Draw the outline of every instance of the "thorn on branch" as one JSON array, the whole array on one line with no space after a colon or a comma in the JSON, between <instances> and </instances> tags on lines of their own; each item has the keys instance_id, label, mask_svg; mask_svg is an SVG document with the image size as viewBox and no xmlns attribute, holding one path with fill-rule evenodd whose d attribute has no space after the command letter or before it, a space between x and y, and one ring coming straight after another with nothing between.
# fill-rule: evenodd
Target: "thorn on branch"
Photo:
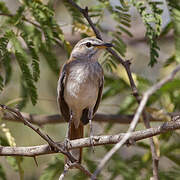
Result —
<instances>
[{"instance_id":1,"label":"thorn on branch","mask_svg":"<svg viewBox=\"0 0 180 180\"><path fill-rule=\"evenodd\" d=\"M88 15L88 7L86 6L84 10Z\"/></svg>"},{"instance_id":2,"label":"thorn on branch","mask_svg":"<svg viewBox=\"0 0 180 180\"><path fill-rule=\"evenodd\" d=\"M131 63L132 59L128 60L126 60L125 63L128 67L129 66L133 63Z\"/></svg>"},{"instance_id":3,"label":"thorn on branch","mask_svg":"<svg viewBox=\"0 0 180 180\"><path fill-rule=\"evenodd\" d=\"M126 143L127 147L128 147L132 145L136 145L136 141L132 138L130 137L127 141Z\"/></svg>"},{"instance_id":4,"label":"thorn on branch","mask_svg":"<svg viewBox=\"0 0 180 180\"><path fill-rule=\"evenodd\" d=\"M36 157L37 156L33 156L36 166L38 167L38 163Z\"/></svg>"}]
</instances>

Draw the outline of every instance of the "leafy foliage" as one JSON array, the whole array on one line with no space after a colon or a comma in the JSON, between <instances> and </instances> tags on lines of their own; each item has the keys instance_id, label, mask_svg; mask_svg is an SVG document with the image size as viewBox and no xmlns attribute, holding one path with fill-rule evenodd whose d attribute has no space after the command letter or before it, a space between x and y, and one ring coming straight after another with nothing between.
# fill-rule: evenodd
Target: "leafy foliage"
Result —
<instances>
[{"instance_id":1,"label":"leafy foliage","mask_svg":"<svg viewBox=\"0 0 180 180\"><path fill-rule=\"evenodd\" d=\"M46 4L40 0L22 0L20 6L13 15L4 2L0 2L0 17L3 21L0 21L0 91L4 91L8 84L12 83L13 75L17 68L21 70L21 74L18 78L20 83L20 95L23 100L17 105L20 109L24 108L29 99L35 105L38 99L37 89L36 87L41 75L40 63L44 60L52 72L57 76L59 72L57 56L53 47L63 48L69 57L72 48L69 43L65 40L63 32L55 20L54 15L54 10L52 5L54 1L50 1ZM146 31L145 36L149 44L150 52L150 57L149 64L152 68L158 61L160 47L157 42L158 37L165 37L172 29L175 42L175 52L167 60L163 65L162 70L171 70L176 64L180 62L180 8L179 1L173 0L167 0L171 18L171 20L161 31L162 19L162 0L157 1L143 0L139 1L135 0L128 1L122 0L117 1L101 0L97 0L89 5L89 15L92 19L96 27L102 32L107 32L106 28L102 23L107 16L115 23L114 29L110 29L109 35L114 45L114 49L121 57L126 58L127 48L128 47L124 40L129 38L134 38L131 32L132 28L131 26L132 16L131 7L136 8L143 22ZM135 179L139 180L144 179L149 179L152 175L152 169L151 165L152 159L149 145L145 140L137 143L136 147L142 153L130 153L132 156L123 158L121 152L116 153L110 162L105 175L110 179L121 178L127 180ZM105 53L102 59L102 65L110 72L105 71L105 86L103 96L103 100L107 100L121 96L121 101L118 105L118 113L127 114L134 114L138 104L135 99L131 94L131 88L125 74L120 66L112 55ZM147 110L154 117L163 117L166 122L169 118L168 113L180 110L180 81L178 76L177 78L168 83L157 91L149 100L147 104ZM159 145L160 158L167 159L174 164L167 170L165 170L160 166L160 179L178 180L180 175L179 142L179 134L170 132L159 136L157 140ZM95 35L88 23L83 17L79 11L66 1L64 0L63 3L71 17L72 21L72 31L75 35L76 31L83 37ZM61 156L57 155L47 166L40 178L41 180L45 179L50 180L58 178L63 169L64 162ZM153 84L150 80L134 73L134 79L139 91L143 93L146 90ZM89 155L90 151L86 150L83 155L83 162L92 173L96 169L97 163L93 160L97 160L96 153L92 159ZM22 158L10 158L6 158L14 170L19 172L21 178L23 175ZM11 134L7 131L2 131L3 136L0 136L0 144L4 146L13 146L15 142ZM81 172L69 174L74 179L86 179L87 177ZM106 133L111 131L114 127L112 123L108 123L105 128ZM5 171L0 165L0 179L6 179ZM105 146L100 150L108 151L112 146ZM75 0L80 5L84 4L79 0Z\"/></svg>"},{"instance_id":2,"label":"leafy foliage","mask_svg":"<svg viewBox=\"0 0 180 180\"><path fill-rule=\"evenodd\" d=\"M0 39L0 58L2 62L5 72L5 83L6 85L9 81L11 77L11 70L12 72L10 64L11 60L10 58L10 54L7 50L7 46L9 41L6 33L3 38L2 36Z\"/></svg>"},{"instance_id":3,"label":"leafy foliage","mask_svg":"<svg viewBox=\"0 0 180 180\"><path fill-rule=\"evenodd\" d=\"M39 65L40 61L39 56L41 52L47 61L50 67L55 73L57 75L59 71L57 63L57 59L52 50L52 47L57 44L66 49L67 54L69 54L71 49L70 45L65 39L62 31L59 26L54 19L54 13L50 6L44 4L40 1L30 0L24 0L14 15L12 15L6 6L2 1L0 4L0 12L2 12L4 16L5 21L0 24L4 28L0 33L0 64L3 63L4 72L0 74L0 90L2 91L4 86L9 82L11 77L12 71L12 65L11 58L15 55L17 61L20 68L22 72L23 77L21 83L21 87L27 87L25 88L21 88L22 92L21 96L25 98L26 96L26 102L24 99L22 104L21 102L21 107L24 106L28 99L27 97L30 97L32 104L35 105L37 101L38 96L37 95L36 82L38 82L40 75L40 70ZM25 17L25 14L29 13L29 19L34 18L34 22ZM31 68L29 64L31 60Z\"/></svg>"},{"instance_id":4,"label":"leafy foliage","mask_svg":"<svg viewBox=\"0 0 180 180\"><path fill-rule=\"evenodd\" d=\"M173 20L172 23L174 30L175 46L175 50L176 50L175 54L175 58L178 63L180 62L180 38L179 40L180 32L180 5L179 1L175 1L175 0L170 1L168 0L168 6L169 4L172 20Z\"/></svg>"},{"instance_id":5,"label":"leafy foliage","mask_svg":"<svg viewBox=\"0 0 180 180\"><path fill-rule=\"evenodd\" d=\"M2 166L0 164L0 179L2 180L6 180L6 175Z\"/></svg>"},{"instance_id":6,"label":"leafy foliage","mask_svg":"<svg viewBox=\"0 0 180 180\"><path fill-rule=\"evenodd\" d=\"M131 16L129 12L129 8L130 8L129 4L123 0L119 0L119 5L116 5L115 7L108 1L104 1L105 6L117 24L116 26L116 30L115 32L111 32L112 38L112 43L114 44L114 48L118 54L119 54L124 57L127 49L126 45L121 37L123 33L127 35L132 38L133 36L129 29L131 26ZM111 55L106 53L105 56L103 64L105 64L106 69L112 71L113 71L113 68L116 68L116 64L117 64L116 58Z\"/></svg>"},{"instance_id":7,"label":"leafy foliage","mask_svg":"<svg viewBox=\"0 0 180 180\"><path fill-rule=\"evenodd\" d=\"M60 175L59 172L62 172L64 168L64 162L62 158L62 156L57 155L59 156L55 156L54 160L52 161L44 171L41 177L40 176L40 180L53 180Z\"/></svg>"},{"instance_id":8,"label":"leafy foliage","mask_svg":"<svg viewBox=\"0 0 180 180\"><path fill-rule=\"evenodd\" d=\"M163 11L163 9L159 8L159 5L161 5L164 3L161 1L147 1L147 3L143 1L138 1L132 0L133 5L136 7L141 16L145 26L146 26L146 36L150 45L150 60L149 65L152 67L156 62L157 64L157 59L159 55L158 56L158 51L160 50L156 40L159 35L160 35L161 31L161 26L162 22L161 15Z\"/></svg>"}]
</instances>

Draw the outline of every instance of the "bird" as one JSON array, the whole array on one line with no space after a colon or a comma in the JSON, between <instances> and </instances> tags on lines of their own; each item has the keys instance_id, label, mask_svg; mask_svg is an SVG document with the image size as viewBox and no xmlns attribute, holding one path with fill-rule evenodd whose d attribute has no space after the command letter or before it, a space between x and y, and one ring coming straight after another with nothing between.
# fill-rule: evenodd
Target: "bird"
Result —
<instances>
[{"instance_id":1,"label":"bird","mask_svg":"<svg viewBox=\"0 0 180 180\"><path fill-rule=\"evenodd\" d=\"M93 137L92 120L101 100L102 93L104 81L104 76L103 69L99 63L98 59L103 49L110 47L112 47L112 43L106 43L101 40L94 37L88 37L81 40L76 44L71 53L69 60L62 66L58 82L57 91L58 95L57 100L61 113L65 121L69 122L66 138L67 142L70 140L76 139L83 138L83 131L85 125L89 123L90 125L90 143L92 144ZM78 148L70 151L73 156L77 161L77 162L81 163L82 157L82 148Z\"/></svg>"}]
</instances>

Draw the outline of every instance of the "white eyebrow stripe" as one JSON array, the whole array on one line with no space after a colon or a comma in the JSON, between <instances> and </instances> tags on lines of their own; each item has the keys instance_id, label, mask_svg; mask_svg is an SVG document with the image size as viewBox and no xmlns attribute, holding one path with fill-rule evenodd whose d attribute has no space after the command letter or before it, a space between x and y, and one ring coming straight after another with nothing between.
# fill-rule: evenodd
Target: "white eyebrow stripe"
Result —
<instances>
[{"instance_id":1,"label":"white eyebrow stripe","mask_svg":"<svg viewBox=\"0 0 180 180\"><path fill-rule=\"evenodd\" d=\"M101 43L102 42L98 41L95 39L91 40L89 39L86 41L81 43L80 45L87 44L85 43L90 42L92 45Z\"/></svg>"}]
</instances>

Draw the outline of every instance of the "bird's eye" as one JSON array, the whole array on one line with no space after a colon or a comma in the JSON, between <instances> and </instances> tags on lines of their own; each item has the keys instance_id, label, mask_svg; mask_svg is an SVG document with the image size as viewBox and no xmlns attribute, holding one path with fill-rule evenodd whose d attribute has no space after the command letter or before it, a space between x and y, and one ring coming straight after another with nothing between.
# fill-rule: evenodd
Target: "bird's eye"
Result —
<instances>
[{"instance_id":1,"label":"bird's eye","mask_svg":"<svg viewBox=\"0 0 180 180\"><path fill-rule=\"evenodd\" d=\"M89 42L87 42L86 45L88 48L92 46L93 45Z\"/></svg>"}]
</instances>

